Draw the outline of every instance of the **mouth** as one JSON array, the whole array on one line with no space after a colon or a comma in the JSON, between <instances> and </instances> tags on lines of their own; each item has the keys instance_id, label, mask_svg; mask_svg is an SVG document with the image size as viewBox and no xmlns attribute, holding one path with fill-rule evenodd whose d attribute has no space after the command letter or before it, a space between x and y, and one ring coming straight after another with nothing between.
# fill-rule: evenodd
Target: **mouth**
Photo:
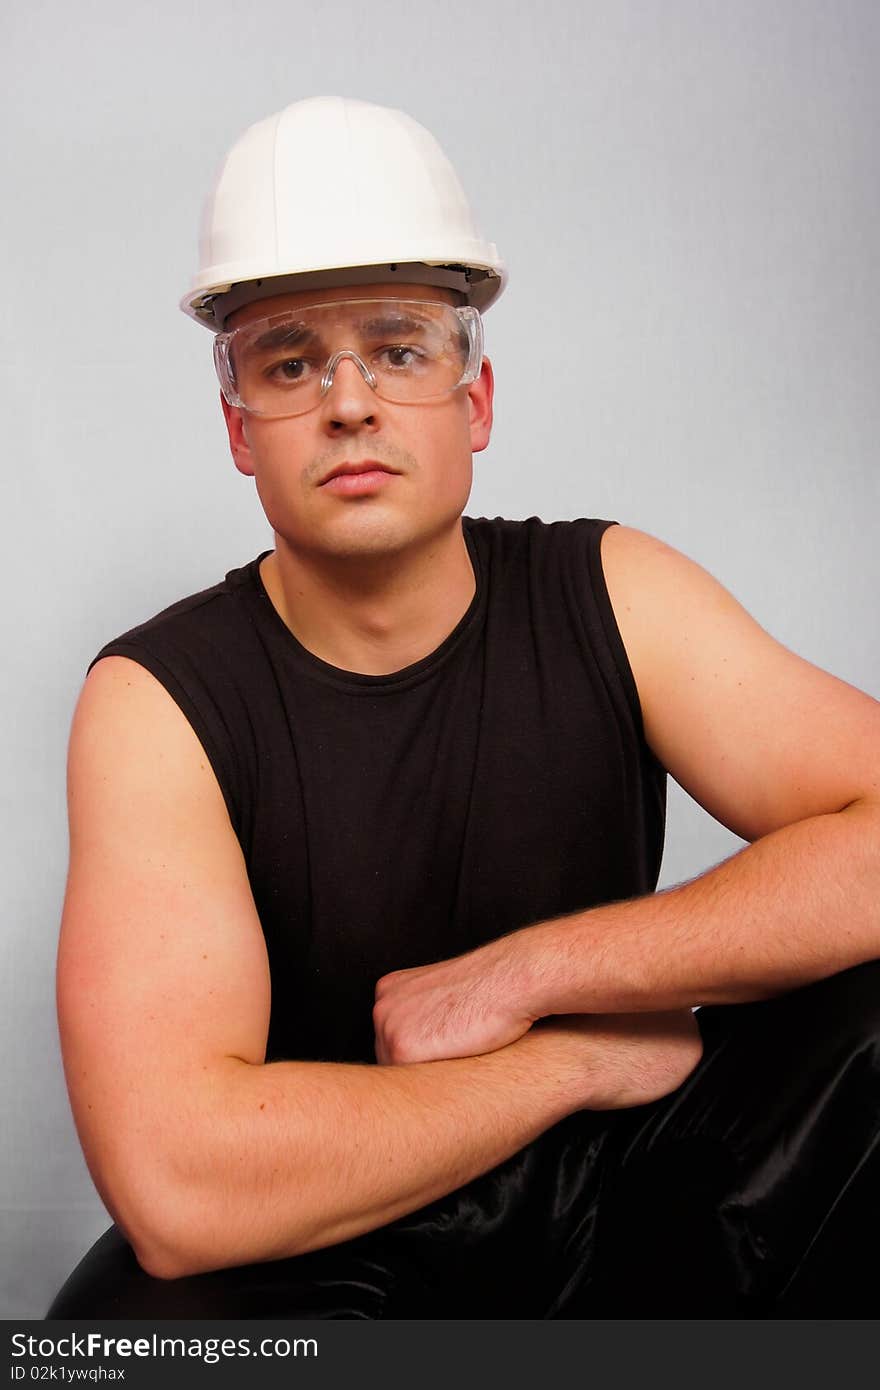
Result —
<instances>
[{"instance_id":1,"label":"mouth","mask_svg":"<svg viewBox=\"0 0 880 1390\"><path fill-rule=\"evenodd\" d=\"M377 460L364 460L357 462L346 461L331 469L320 482L319 487L326 487L333 491L360 493L380 485L389 478L398 475L398 471Z\"/></svg>"},{"instance_id":2,"label":"mouth","mask_svg":"<svg viewBox=\"0 0 880 1390\"><path fill-rule=\"evenodd\" d=\"M345 461L330 470L321 480L320 486L324 485L335 478L342 476L356 476L371 472L380 472L392 474L398 471L377 460L364 460L359 462L353 462Z\"/></svg>"}]
</instances>

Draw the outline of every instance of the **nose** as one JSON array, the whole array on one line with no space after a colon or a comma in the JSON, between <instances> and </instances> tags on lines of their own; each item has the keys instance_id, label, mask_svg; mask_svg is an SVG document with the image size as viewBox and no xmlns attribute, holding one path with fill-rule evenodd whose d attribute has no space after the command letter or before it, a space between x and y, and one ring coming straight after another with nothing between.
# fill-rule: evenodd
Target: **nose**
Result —
<instances>
[{"instance_id":1,"label":"nose","mask_svg":"<svg viewBox=\"0 0 880 1390\"><path fill-rule=\"evenodd\" d=\"M335 432L340 428L356 428L362 424L374 424L377 400L372 383L374 379L365 363L352 350L340 350L329 360L325 373L326 385L323 396L322 407L327 425Z\"/></svg>"}]
</instances>

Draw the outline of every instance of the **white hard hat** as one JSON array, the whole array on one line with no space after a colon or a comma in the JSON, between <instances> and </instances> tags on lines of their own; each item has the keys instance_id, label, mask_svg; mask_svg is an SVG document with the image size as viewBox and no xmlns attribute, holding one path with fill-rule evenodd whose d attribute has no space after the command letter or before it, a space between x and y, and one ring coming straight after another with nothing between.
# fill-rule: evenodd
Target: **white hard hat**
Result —
<instances>
[{"instance_id":1,"label":"white hard hat","mask_svg":"<svg viewBox=\"0 0 880 1390\"><path fill-rule=\"evenodd\" d=\"M436 284L459 290L466 302L483 311L502 293L508 275L494 244L481 239L455 171L432 134L404 112L348 98L325 96L300 101L248 128L228 153L204 210L200 240L200 266L180 308L216 332L235 307L286 290L393 281Z\"/></svg>"}]
</instances>

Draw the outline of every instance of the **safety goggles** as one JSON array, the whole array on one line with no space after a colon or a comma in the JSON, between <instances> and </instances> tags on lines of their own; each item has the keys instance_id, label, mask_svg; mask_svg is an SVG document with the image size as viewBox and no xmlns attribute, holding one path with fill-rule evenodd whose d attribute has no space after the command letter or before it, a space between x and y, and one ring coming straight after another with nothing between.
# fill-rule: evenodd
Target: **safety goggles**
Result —
<instances>
[{"instance_id":1,"label":"safety goggles","mask_svg":"<svg viewBox=\"0 0 880 1390\"><path fill-rule=\"evenodd\" d=\"M480 313L471 306L456 307L436 301L381 298L337 301L304 306L248 323L214 337L214 360L223 395L229 404L265 418L285 418L305 413L316 407L331 388L338 365L344 357L354 361L366 382L382 400L403 404L416 404L440 399L478 378L482 363L483 337Z\"/></svg>"}]
</instances>

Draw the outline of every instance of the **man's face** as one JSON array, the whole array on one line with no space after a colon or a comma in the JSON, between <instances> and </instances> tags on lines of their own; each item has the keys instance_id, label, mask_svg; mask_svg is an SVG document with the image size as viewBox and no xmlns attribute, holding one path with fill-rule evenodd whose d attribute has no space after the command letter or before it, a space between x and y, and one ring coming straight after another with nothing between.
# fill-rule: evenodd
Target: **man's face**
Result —
<instances>
[{"instance_id":1,"label":"man's face","mask_svg":"<svg viewBox=\"0 0 880 1390\"><path fill-rule=\"evenodd\" d=\"M263 508L274 531L296 551L343 557L391 555L457 526L472 485L472 453L486 448L491 430L493 385L491 365L485 360L478 380L436 401L402 404L383 401L365 380L355 361L341 358L329 391L311 411L288 419L264 419L222 401L234 460L240 471L254 477ZM280 295L241 308L227 323L229 329L306 305L356 299L397 298L457 302L453 293L427 286L382 284ZM392 471L373 470L356 483L327 477L342 464L361 464L370 459ZM333 342L329 348L358 347L357 343Z\"/></svg>"}]
</instances>

